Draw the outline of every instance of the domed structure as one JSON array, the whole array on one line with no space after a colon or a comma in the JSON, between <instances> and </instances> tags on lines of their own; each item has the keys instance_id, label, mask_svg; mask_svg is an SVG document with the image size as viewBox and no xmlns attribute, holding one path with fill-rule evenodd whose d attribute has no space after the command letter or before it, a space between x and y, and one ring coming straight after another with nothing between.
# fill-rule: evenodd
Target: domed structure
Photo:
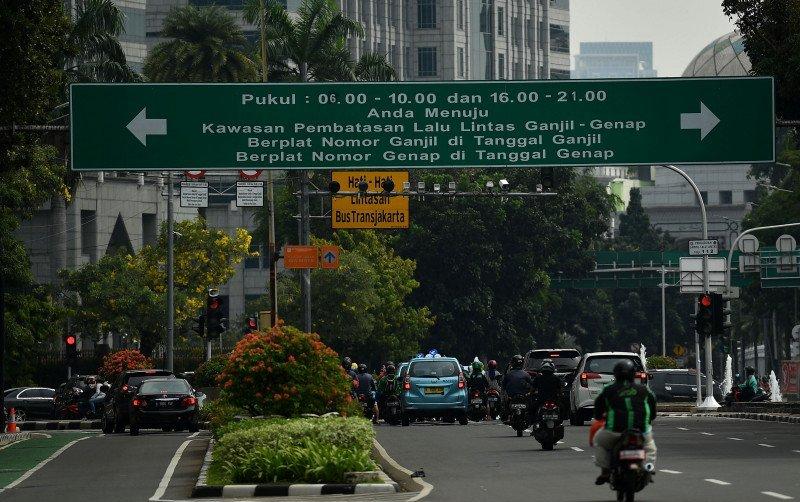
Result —
<instances>
[{"instance_id":1,"label":"domed structure","mask_svg":"<svg viewBox=\"0 0 800 502\"><path fill-rule=\"evenodd\" d=\"M751 68L751 63L745 51L742 36L737 30L716 39L699 52L688 65L682 76L687 77L739 76L748 76Z\"/></svg>"}]
</instances>

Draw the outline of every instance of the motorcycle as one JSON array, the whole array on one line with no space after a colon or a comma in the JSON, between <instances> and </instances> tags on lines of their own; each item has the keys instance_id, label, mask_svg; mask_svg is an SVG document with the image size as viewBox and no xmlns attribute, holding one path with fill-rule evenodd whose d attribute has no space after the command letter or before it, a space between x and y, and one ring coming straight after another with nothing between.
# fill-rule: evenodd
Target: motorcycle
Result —
<instances>
[{"instance_id":1,"label":"motorcycle","mask_svg":"<svg viewBox=\"0 0 800 502\"><path fill-rule=\"evenodd\" d=\"M521 437L529 424L529 411L528 407L529 399L529 395L515 395L510 398L509 405L509 420L513 429L516 431L517 437Z\"/></svg>"},{"instance_id":2,"label":"motorcycle","mask_svg":"<svg viewBox=\"0 0 800 502\"><path fill-rule=\"evenodd\" d=\"M383 410L381 410L381 416L387 424L396 425L400 423L401 421L402 412L400 400L398 396L394 394L389 394L384 401Z\"/></svg>"},{"instance_id":3,"label":"motorcycle","mask_svg":"<svg viewBox=\"0 0 800 502\"><path fill-rule=\"evenodd\" d=\"M486 414L485 402L479 390L475 389L470 392L469 407L467 413L469 419L473 421L482 421Z\"/></svg>"},{"instance_id":4,"label":"motorcycle","mask_svg":"<svg viewBox=\"0 0 800 502\"><path fill-rule=\"evenodd\" d=\"M558 404L553 401L546 401L538 408L533 426L533 437L542 445L542 449L548 451L552 450L555 444L564 437L564 429L560 411Z\"/></svg>"},{"instance_id":5,"label":"motorcycle","mask_svg":"<svg viewBox=\"0 0 800 502\"><path fill-rule=\"evenodd\" d=\"M500 394L498 390L494 388L490 388L486 394L486 399L489 409L489 415L493 421L497 418L499 412Z\"/></svg>"},{"instance_id":6,"label":"motorcycle","mask_svg":"<svg viewBox=\"0 0 800 502\"><path fill-rule=\"evenodd\" d=\"M635 494L641 490L652 481L653 464L645 464L646 454L644 447L644 436L640 431L633 429L624 432L612 452L612 457L610 484L612 489L617 492L617 502L634 502Z\"/></svg>"},{"instance_id":7,"label":"motorcycle","mask_svg":"<svg viewBox=\"0 0 800 502\"><path fill-rule=\"evenodd\" d=\"M734 386L730 392L725 396L725 402L728 407L735 402L762 402L768 400L770 396L760 388L752 398L748 400L742 398L742 389L738 386Z\"/></svg>"}]
</instances>

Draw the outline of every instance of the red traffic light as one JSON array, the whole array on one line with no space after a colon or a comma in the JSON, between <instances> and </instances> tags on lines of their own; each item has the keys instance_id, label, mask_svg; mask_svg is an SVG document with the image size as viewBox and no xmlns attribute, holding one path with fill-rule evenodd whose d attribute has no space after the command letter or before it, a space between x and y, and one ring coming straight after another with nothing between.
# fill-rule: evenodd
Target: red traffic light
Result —
<instances>
[{"instance_id":1,"label":"red traffic light","mask_svg":"<svg viewBox=\"0 0 800 502\"><path fill-rule=\"evenodd\" d=\"M220 308L220 300L217 298L212 298L209 302L208 307L213 310Z\"/></svg>"},{"instance_id":2,"label":"red traffic light","mask_svg":"<svg viewBox=\"0 0 800 502\"><path fill-rule=\"evenodd\" d=\"M257 328L257 324L255 319L251 318L250 317L247 321L248 327L251 329L255 329Z\"/></svg>"},{"instance_id":3,"label":"red traffic light","mask_svg":"<svg viewBox=\"0 0 800 502\"><path fill-rule=\"evenodd\" d=\"M711 307L712 303L712 298L708 295L702 295L699 300L699 304L704 307L709 308L707 307Z\"/></svg>"},{"instance_id":4,"label":"red traffic light","mask_svg":"<svg viewBox=\"0 0 800 502\"><path fill-rule=\"evenodd\" d=\"M65 343L69 346L74 346L76 343L76 337L73 335L69 335L65 337Z\"/></svg>"}]
</instances>

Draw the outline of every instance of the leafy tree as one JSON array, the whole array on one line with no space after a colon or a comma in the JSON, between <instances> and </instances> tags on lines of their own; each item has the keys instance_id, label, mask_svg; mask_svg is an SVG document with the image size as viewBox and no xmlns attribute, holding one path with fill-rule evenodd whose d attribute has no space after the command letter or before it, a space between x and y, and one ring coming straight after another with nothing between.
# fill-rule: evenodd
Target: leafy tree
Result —
<instances>
[{"instance_id":1,"label":"leafy tree","mask_svg":"<svg viewBox=\"0 0 800 502\"><path fill-rule=\"evenodd\" d=\"M74 328L86 336L97 338L109 332L123 332L139 339L142 352L148 356L166 333L166 314L164 310L166 303L166 226L163 225L157 246L146 246L137 255L112 254L104 256L98 263L86 265L78 270L62 272L66 288L73 293L70 298L74 316ZM176 241L174 250L175 310L175 322L178 327L197 314L204 304L207 288L227 282L234 274L234 267L248 255L250 236L244 229L238 229L235 236L229 236L224 231L207 228L204 220L187 220L175 224L175 231L181 235Z\"/></svg>"},{"instance_id":2,"label":"leafy tree","mask_svg":"<svg viewBox=\"0 0 800 502\"><path fill-rule=\"evenodd\" d=\"M642 198L640 188L631 188L630 193L630 200L626 212L620 215L620 219L619 242L617 244L627 245L635 249L648 250L656 250L664 247L672 241L664 232L654 227L650 222L649 218L642 205Z\"/></svg>"},{"instance_id":3,"label":"leafy tree","mask_svg":"<svg viewBox=\"0 0 800 502\"><path fill-rule=\"evenodd\" d=\"M232 15L225 9L219 6L199 7L189 5L172 9L164 21L162 35L173 39L157 45L152 49L145 62L144 71L149 80L156 82L244 82L256 80L256 64L243 52L247 41Z\"/></svg>"},{"instance_id":4,"label":"leafy tree","mask_svg":"<svg viewBox=\"0 0 800 502\"><path fill-rule=\"evenodd\" d=\"M743 36L746 51L752 63L752 73L759 75L770 75L775 77L776 97L776 112L779 117L785 119L800 119L800 101L797 97L800 93L800 22L800 0L722 0L722 6L726 15L735 18L737 27Z\"/></svg>"}]
</instances>

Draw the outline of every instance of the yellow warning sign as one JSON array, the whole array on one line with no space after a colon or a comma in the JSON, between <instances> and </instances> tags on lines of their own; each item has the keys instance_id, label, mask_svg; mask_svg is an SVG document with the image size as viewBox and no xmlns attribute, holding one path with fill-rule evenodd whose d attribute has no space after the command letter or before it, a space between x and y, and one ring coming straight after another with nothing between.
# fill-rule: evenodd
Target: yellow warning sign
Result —
<instances>
[{"instance_id":1,"label":"yellow warning sign","mask_svg":"<svg viewBox=\"0 0 800 502\"><path fill-rule=\"evenodd\" d=\"M397 193L402 193L404 183L409 181L408 171L332 171L332 180L338 182L341 192L358 192L360 183L365 180L368 187L365 195L333 195L331 220L333 229L378 229L409 228L409 201L407 196L398 196ZM394 183L393 196L385 193L382 184L388 178Z\"/></svg>"}]
</instances>

